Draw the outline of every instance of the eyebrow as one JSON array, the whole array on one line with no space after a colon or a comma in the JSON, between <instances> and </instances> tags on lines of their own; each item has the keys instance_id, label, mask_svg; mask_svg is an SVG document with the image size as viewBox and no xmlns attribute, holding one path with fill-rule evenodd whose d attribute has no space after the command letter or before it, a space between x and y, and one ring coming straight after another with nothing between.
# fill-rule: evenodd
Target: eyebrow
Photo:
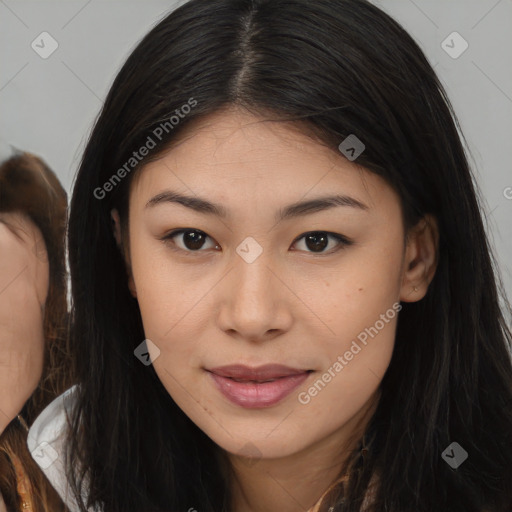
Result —
<instances>
[{"instance_id":1,"label":"eyebrow","mask_svg":"<svg viewBox=\"0 0 512 512\"><path fill-rule=\"evenodd\" d=\"M276 222L288 219L307 215L340 206L352 207L366 212L370 208L363 203L356 199L346 195L331 195L316 198L309 200L296 202L278 210L275 218ZM161 204L174 203L179 204L200 213L219 217L224 219L229 217L229 212L223 205L214 203L202 198L189 196L170 190L166 190L151 198L146 204L144 209L154 207Z\"/></svg>"}]
</instances>

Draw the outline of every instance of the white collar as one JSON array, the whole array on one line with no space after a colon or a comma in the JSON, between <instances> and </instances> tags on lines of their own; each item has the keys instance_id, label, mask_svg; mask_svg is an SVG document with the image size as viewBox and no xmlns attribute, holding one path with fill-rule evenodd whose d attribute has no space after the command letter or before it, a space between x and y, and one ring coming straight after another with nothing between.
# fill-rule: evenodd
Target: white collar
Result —
<instances>
[{"instance_id":1,"label":"white collar","mask_svg":"<svg viewBox=\"0 0 512 512\"><path fill-rule=\"evenodd\" d=\"M71 512L80 512L80 509L71 490L65 473L64 448L68 424L67 419L76 400L77 384L56 398L41 412L33 423L28 432L27 445L32 456Z\"/></svg>"}]
</instances>

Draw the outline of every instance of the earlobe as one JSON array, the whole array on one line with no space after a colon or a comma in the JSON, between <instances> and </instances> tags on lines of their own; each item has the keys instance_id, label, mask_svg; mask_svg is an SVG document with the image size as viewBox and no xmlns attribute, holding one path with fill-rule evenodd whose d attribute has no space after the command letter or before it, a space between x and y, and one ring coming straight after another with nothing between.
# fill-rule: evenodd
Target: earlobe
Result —
<instances>
[{"instance_id":1,"label":"earlobe","mask_svg":"<svg viewBox=\"0 0 512 512\"><path fill-rule=\"evenodd\" d=\"M112 209L111 214L113 234L117 245L125 262L125 266L127 274L128 280L128 287L133 297L137 298L137 294L132 272L131 265L127 254L125 254L124 246L122 238L121 229L120 217L117 209Z\"/></svg>"},{"instance_id":2,"label":"earlobe","mask_svg":"<svg viewBox=\"0 0 512 512\"><path fill-rule=\"evenodd\" d=\"M404 302L415 302L421 300L426 294L429 286L435 274L438 261L438 252L439 238L438 223L434 216L429 214L425 216L409 231L406 245L402 278L402 285L400 295L400 300Z\"/></svg>"}]
</instances>

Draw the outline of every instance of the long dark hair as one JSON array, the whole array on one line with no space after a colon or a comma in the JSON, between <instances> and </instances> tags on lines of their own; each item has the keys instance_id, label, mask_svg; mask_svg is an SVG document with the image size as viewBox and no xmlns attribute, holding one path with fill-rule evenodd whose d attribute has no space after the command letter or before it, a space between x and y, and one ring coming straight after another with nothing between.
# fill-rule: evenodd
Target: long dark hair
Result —
<instances>
[{"instance_id":1,"label":"long dark hair","mask_svg":"<svg viewBox=\"0 0 512 512\"><path fill-rule=\"evenodd\" d=\"M423 301L404 304L398 322L395 347L391 363L381 383L382 397L365 433L366 455L354 450L349 459L351 478L328 493L321 510L358 511L372 474L379 472L375 511L505 512L512 508L512 338L499 305L499 277L484 230L478 197L450 102L420 48L396 21L365 0L191 0L164 18L140 42L117 75L93 129L80 166L71 203L69 243L73 304L71 338L80 385L69 441L68 467L82 469L71 482L78 497L87 480L90 504L103 504L107 512L146 511L230 511L230 486L220 470L218 447L177 407L151 367L142 366L132 353L145 337L137 303L128 290L125 264L113 237L110 210L117 207L126 229L129 186L137 170L169 148L178 133L197 119L231 105L293 125L339 154L338 144L353 133L367 146L356 162L383 177L400 195L406 228L413 225L428 212L437 218L440 232L438 270ZM125 165L155 130L162 136L156 148L133 169ZM440 455L454 441L470 455L455 471ZM165 130L157 128L178 114Z\"/></svg>"}]
</instances>

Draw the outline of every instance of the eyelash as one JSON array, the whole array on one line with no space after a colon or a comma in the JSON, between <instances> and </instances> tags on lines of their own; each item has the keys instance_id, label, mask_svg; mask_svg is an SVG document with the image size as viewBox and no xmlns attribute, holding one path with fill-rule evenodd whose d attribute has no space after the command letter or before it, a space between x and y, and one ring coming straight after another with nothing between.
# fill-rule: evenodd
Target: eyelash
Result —
<instances>
[{"instance_id":1,"label":"eyelash","mask_svg":"<svg viewBox=\"0 0 512 512\"><path fill-rule=\"evenodd\" d=\"M292 245L293 245L307 236L313 234L324 234L331 238L335 239L338 243L338 244L335 248L325 252L301 251L306 252L319 256L332 254L340 250L353 244L353 241L340 234L326 231L317 230L315 231L311 231L304 233L295 239ZM183 228L181 229L175 229L159 239L167 245L172 244L171 249L177 251L188 254L192 254L196 253L205 252L205 250L199 249L195 251L176 247L176 244L171 240L181 234L189 232L198 233L204 235L208 238L213 239L203 231L191 228Z\"/></svg>"}]
</instances>

